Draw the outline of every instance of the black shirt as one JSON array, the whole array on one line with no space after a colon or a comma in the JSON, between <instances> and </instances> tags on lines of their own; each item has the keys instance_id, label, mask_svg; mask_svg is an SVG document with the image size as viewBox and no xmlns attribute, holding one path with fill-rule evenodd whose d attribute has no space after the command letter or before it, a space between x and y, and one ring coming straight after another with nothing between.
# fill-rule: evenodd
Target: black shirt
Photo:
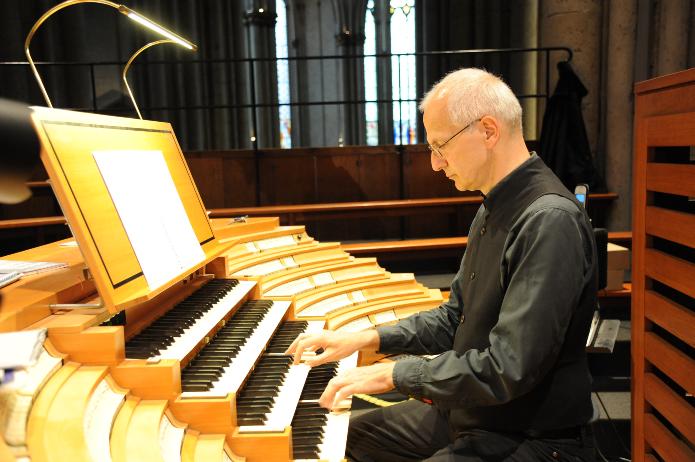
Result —
<instances>
[{"instance_id":1,"label":"black shirt","mask_svg":"<svg viewBox=\"0 0 695 462\"><path fill-rule=\"evenodd\" d=\"M596 302L595 246L591 226L582 207L534 153L530 158L496 185L484 200L471 226L468 245L459 270L452 284L450 298L437 309L417 314L394 325L378 328L382 353L405 352L420 354L441 354L433 359L411 358L396 362L393 377L397 389L406 394L430 399L440 408L448 409L450 422L454 431L472 428L520 432L554 430L586 423L591 418L590 381L585 351L585 343Z\"/></svg>"}]
</instances>

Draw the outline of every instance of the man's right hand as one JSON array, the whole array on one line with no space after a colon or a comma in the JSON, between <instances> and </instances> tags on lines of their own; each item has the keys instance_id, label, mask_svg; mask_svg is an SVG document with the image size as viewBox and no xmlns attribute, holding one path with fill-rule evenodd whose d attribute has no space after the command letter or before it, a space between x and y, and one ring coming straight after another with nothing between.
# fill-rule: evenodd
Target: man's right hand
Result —
<instances>
[{"instance_id":1,"label":"man's right hand","mask_svg":"<svg viewBox=\"0 0 695 462\"><path fill-rule=\"evenodd\" d=\"M379 345L379 337L376 330L369 330L356 333L348 333L325 330L315 334L300 334L289 347L285 353L286 355L291 354L294 356L294 364L298 364L303 359L306 364L312 367L332 361L336 361L349 356L356 351L365 348L378 349ZM315 352L320 349L324 349L321 353L312 357L303 356L305 352Z\"/></svg>"}]
</instances>

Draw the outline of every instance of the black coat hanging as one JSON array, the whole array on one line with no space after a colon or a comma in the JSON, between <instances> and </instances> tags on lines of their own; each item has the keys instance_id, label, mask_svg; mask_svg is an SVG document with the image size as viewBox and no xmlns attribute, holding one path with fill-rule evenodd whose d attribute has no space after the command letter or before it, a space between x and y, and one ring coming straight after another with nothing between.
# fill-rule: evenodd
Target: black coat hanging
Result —
<instances>
[{"instance_id":1,"label":"black coat hanging","mask_svg":"<svg viewBox=\"0 0 695 462\"><path fill-rule=\"evenodd\" d=\"M539 154L549 168L553 170L567 188L572 191L577 184L586 183L594 191L602 189L603 184L594 166L581 110L581 101L588 93L587 89L573 70L569 62L558 62L559 78L554 93L548 100L543 120L539 146Z\"/></svg>"}]
</instances>

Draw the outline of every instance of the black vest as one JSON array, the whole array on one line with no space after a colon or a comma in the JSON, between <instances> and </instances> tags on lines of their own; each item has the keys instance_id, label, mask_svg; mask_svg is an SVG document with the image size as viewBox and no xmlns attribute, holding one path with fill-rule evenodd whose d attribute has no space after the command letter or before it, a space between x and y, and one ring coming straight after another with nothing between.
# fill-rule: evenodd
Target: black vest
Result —
<instances>
[{"instance_id":1,"label":"black vest","mask_svg":"<svg viewBox=\"0 0 695 462\"><path fill-rule=\"evenodd\" d=\"M486 206L471 227L463 270L456 280L463 298L463 319L456 332L453 348L459 354L471 349L483 350L490 346L489 334L497 322L508 282L506 271L502 264L506 245L512 231L519 228L518 218L536 200L544 195L555 194L571 200L584 214L590 232L590 224L583 208L539 157L535 155L498 184L484 202ZM586 338L596 304L596 275L582 289L578 304L574 309L558 359L537 385L528 393L501 405L450 409L450 423L454 432L475 428L512 432L545 431L570 427L587 423L592 415L590 392L591 382L585 350ZM592 260L595 274L596 261L595 244L592 243ZM530 338L530 342L543 340Z\"/></svg>"}]
</instances>

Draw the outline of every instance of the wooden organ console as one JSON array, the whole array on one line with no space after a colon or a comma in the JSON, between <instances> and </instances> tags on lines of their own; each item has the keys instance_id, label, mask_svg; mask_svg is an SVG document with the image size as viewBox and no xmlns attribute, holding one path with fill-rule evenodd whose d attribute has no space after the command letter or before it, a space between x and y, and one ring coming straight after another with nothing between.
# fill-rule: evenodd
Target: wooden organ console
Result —
<instances>
[{"instance_id":1,"label":"wooden organ console","mask_svg":"<svg viewBox=\"0 0 695 462\"><path fill-rule=\"evenodd\" d=\"M337 243L320 243L307 235L303 226L280 226L278 218L220 219L209 220L170 126L163 123L42 109L35 112L34 122L42 142L42 159L75 238L4 257L9 259L66 262L69 268L30 276L1 289L0 332L45 328L48 334L40 360L0 389L0 461L240 461L343 460L349 412L333 413L319 407L317 401L329 379L342 370L376 359L373 351L312 369L303 364L295 366L283 353L298 334L327 328L356 331L391 322L441 304L441 293L418 284L411 274L390 274L373 259L352 257ZM111 193L91 154L106 150L117 153L160 151L202 254L196 262L173 272L160 285L149 283L144 263L111 198Z\"/></svg>"}]
</instances>

